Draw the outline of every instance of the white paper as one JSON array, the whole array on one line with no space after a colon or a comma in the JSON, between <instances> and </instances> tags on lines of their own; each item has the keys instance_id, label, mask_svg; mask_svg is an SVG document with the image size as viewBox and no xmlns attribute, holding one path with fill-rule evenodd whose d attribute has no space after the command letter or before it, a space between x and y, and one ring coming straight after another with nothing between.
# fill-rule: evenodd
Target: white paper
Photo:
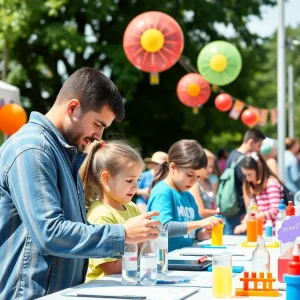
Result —
<instances>
[{"instance_id":1,"label":"white paper","mask_svg":"<svg viewBox=\"0 0 300 300\"><path fill-rule=\"evenodd\" d=\"M235 248L236 249L226 249L200 248L184 248L177 251L175 251L169 254L169 259L174 258L178 259L181 258L187 259L187 256L189 259L193 259L193 256L204 256L206 255L211 256L215 254L221 254L225 252L233 254L232 255L232 260L247 261L252 259L252 255L253 249L242 249L244 248L239 249ZM184 256L180 254L185 254L185 256ZM192 254L189 257L188 254Z\"/></svg>"},{"instance_id":2,"label":"white paper","mask_svg":"<svg viewBox=\"0 0 300 300\"><path fill-rule=\"evenodd\" d=\"M152 286L148 287L144 286L119 286L118 288L111 286L97 286L91 287L93 286L74 290L67 295L70 296L76 296L79 294L83 294L91 296L96 296L107 295L119 297L124 296L146 296L148 300L178 300L183 299L199 290L198 288L186 287L180 287Z\"/></svg>"}]
</instances>

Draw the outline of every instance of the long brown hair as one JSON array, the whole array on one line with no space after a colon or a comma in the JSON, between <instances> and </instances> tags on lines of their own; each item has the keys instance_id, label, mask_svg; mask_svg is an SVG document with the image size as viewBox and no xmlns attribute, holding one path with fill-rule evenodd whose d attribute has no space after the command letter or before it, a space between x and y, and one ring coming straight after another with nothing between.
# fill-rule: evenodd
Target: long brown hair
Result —
<instances>
[{"instance_id":1,"label":"long brown hair","mask_svg":"<svg viewBox=\"0 0 300 300\"><path fill-rule=\"evenodd\" d=\"M198 170L207 166L207 157L201 145L195 140L191 140L183 139L173 144L169 150L168 155L168 161L160 165L157 173L152 184L151 188L153 188L155 184L164 179L168 175L169 169L168 164L172 162L177 166L183 168L191 168L195 170Z\"/></svg>"},{"instance_id":2,"label":"long brown hair","mask_svg":"<svg viewBox=\"0 0 300 300\"><path fill-rule=\"evenodd\" d=\"M145 165L138 150L133 148L124 141L119 141L115 140L106 142L98 141L93 142L87 149L87 156L79 171L80 176L85 190L86 208L88 209L95 198L102 198L102 187L100 179L100 176L103 171L107 171L112 177L119 173L122 169L130 167L133 164L140 164Z\"/></svg>"},{"instance_id":3,"label":"long brown hair","mask_svg":"<svg viewBox=\"0 0 300 300\"><path fill-rule=\"evenodd\" d=\"M244 179L243 184L243 193L244 193L249 196L252 194L250 189L253 189L254 194L257 195L261 194L262 191L266 188L268 179L271 177L275 178L282 186L283 184L281 181L270 169L263 158L260 154L255 152L252 152L247 154L241 163L241 167L246 169L253 170L256 172L257 182L254 188L251 183Z\"/></svg>"}]
</instances>

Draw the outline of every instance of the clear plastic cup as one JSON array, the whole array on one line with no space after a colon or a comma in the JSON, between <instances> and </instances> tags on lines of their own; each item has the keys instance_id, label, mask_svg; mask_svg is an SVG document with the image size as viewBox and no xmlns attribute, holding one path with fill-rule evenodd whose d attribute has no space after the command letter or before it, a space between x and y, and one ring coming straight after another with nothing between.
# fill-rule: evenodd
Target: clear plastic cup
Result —
<instances>
[{"instance_id":1,"label":"clear plastic cup","mask_svg":"<svg viewBox=\"0 0 300 300\"><path fill-rule=\"evenodd\" d=\"M212 283L213 296L216 298L230 298L232 295L232 255L229 253L221 253L219 254L213 255L212 260L213 264L212 269L213 276Z\"/></svg>"}]
</instances>

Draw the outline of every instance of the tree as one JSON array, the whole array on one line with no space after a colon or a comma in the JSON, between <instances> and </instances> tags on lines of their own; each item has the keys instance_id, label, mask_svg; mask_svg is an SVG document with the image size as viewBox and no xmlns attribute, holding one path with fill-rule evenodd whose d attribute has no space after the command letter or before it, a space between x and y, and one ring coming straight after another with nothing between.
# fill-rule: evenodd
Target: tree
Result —
<instances>
[{"instance_id":1,"label":"tree","mask_svg":"<svg viewBox=\"0 0 300 300\"><path fill-rule=\"evenodd\" d=\"M255 87L250 86L249 82L256 72L263 69L264 50L257 35L251 34L245 26L250 15L260 16L261 5L275 5L276 0L218 0L214 1L194 0L93 0L75 1L61 0L0 0L1 5L0 12L0 39L8 44L8 81L20 87L24 105L28 111L35 110L45 113L52 104L65 78L77 69L83 66L95 67L111 73L111 78L118 86L126 102L127 120L112 127L143 148L143 153L147 154L158 149L167 150L172 143L181 138L194 138L213 148L217 146L212 141L212 136L222 136L225 127L227 132L235 133L246 129L240 122L229 119L226 114L221 114L214 108L213 98L203 107L198 115L193 115L190 109L183 106L176 97L176 84L186 72L178 63L171 69L161 74L161 82L159 86L149 86L148 75L137 70L129 63L124 54L122 46L123 33L130 20L140 13L151 10L159 10L172 16L181 24L185 37L185 46L184 53L195 65L198 53L205 44L218 39L226 40L223 33L216 30L216 24L232 25L236 33L230 41L237 45L243 55L243 69L238 79L225 89L235 96L244 99L249 95L256 95Z\"/></svg>"}]
</instances>

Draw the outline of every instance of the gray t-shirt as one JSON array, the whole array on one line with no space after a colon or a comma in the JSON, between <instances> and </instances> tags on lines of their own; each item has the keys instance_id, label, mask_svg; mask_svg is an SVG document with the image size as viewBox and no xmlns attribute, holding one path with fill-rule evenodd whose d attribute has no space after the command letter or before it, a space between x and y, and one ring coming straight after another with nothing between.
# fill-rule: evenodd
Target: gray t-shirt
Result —
<instances>
[{"instance_id":1,"label":"gray t-shirt","mask_svg":"<svg viewBox=\"0 0 300 300\"><path fill-rule=\"evenodd\" d=\"M210 191L206 191L201 185L198 181L198 186L199 186L202 199L204 203L205 208L208 209L214 209L215 200L215 196L213 191L211 183L208 181Z\"/></svg>"}]
</instances>

